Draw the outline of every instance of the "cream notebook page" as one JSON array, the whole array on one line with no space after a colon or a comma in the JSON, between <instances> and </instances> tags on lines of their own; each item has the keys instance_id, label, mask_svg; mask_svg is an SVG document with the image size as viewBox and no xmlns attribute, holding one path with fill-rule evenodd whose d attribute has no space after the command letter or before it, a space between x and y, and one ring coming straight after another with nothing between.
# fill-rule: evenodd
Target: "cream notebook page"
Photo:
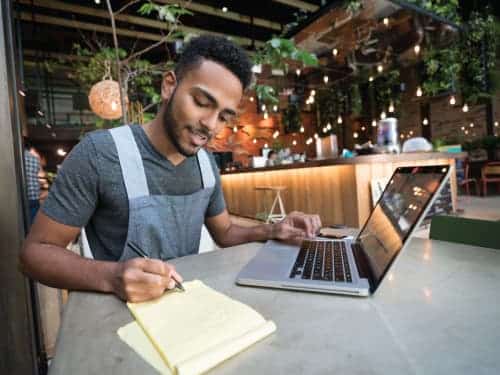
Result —
<instances>
[{"instance_id":1,"label":"cream notebook page","mask_svg":"<svg viewBox=\"0 0 500 375\"><path fill-rule=\"evenodd\" d=\"M198 280L183 284L187 292L169 292L156 300L142 303L127 303L138 324L149 340L144 341L144 336L140 337L140 331L133 323L121 328L118 332L121 338L131 346L150 363L161 372L165 372L165 367L158 363L158 355L172 372L182 375L203 373L213 367L275 331L276 327L273 322L267 321L258 313L246 305L230 298L206 286ZM151 345L156 349L156 353L151 353Z\"/></svg>"}]
</instances>

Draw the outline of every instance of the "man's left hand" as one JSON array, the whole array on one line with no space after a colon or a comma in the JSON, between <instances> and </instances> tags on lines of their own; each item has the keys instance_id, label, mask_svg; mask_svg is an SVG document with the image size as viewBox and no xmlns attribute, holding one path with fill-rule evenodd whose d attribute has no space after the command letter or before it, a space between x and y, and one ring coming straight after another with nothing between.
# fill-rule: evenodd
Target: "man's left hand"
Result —
<instances>
[{"instance_id":1,"label":"man's left hand","mask_svg":"<svg viewBox=\"0 0 500 375\"><path fill-rule=\"evenodd\" d=\"M276 239L291 243L300 243L305 238L314 238L320 231L322 225L319 215L310 215L295 211L289 214L280 222L273 225L273 237Z\"/></svg>"}]
</instances>

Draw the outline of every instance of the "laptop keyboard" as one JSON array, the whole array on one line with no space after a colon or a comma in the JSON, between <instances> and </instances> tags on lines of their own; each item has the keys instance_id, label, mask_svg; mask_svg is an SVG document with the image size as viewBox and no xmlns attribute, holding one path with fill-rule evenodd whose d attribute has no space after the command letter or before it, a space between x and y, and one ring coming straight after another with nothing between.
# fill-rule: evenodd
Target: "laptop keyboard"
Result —
<instances>
[{"instance_id":1,"label":"laptop keyboard","mask_svg":"<svg viewBox=\"0 0 500 375\"><path fill-rule=\"evenodd\" d=\"M307 240L303 242L289 278L299 277L303 279L307 279L340 282L352 282L352 277L349 265L345 243L337 241L311 241Z\"/></svg>"}]
</instances>

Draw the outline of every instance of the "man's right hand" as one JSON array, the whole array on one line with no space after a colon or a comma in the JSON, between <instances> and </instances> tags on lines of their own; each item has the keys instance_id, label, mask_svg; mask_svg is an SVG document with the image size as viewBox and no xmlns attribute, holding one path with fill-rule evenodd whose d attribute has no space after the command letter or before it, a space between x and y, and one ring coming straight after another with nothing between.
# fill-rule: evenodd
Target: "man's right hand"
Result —
<instances>
[{"instance_id":1,"label":"man's right hand","mask_svg":"<svg viewBox=\"0 0 500 375\"><path fill-rule=\"evenodd\" d=\"M127 261L118 263L113 285L114 293L123 300L131 302L140 302L158 298L164 293L166 289L173 289L175 286L175 281L182 282L182 278L176 271L174 267L168 263L157 259L135 258Z\"/></svg>"}]
</instances>

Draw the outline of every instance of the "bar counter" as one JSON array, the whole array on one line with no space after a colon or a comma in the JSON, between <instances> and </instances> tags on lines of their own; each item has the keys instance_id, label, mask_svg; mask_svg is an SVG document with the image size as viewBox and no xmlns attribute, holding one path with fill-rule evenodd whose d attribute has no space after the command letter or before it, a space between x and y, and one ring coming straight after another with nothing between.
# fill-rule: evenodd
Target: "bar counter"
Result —
<instances>
[{"instance_id":1,"label":"bar counter","mask_svg":"<svg viewBox=\"0 0 500 375\"><path fill-rule=\"evenodd\" d=\"M295 210L320 215L324 225L342 224L351 227L360 227L368 217L372 207L370 181L377 178L389 177L398 166L452 165L451 186L453 209L456 208L457 189L455 167L455 159L464 158L466 153L421 152L417 153L364 155L351 158L326 159L261 168L251 168L234 171L223 171L221 177L224 194L229 213L236 215L255 218L259 214L269 210L272 202L271 193L254 190L258 186L284 186L288 188L282 194L285 208L287 212Z\"/></svg>"}]
</instances>

